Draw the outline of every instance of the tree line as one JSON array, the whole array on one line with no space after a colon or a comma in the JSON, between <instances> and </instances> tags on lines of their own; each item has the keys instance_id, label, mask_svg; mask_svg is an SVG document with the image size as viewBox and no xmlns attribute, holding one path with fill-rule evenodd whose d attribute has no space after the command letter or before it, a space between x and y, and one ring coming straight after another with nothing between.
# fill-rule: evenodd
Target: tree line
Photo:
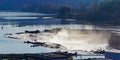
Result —
<instances>
[{"instance_id":1,"label":"tree line","mask_svg":"<svg viewBox=\"0 0 120 60\"><path fill-rule=\"evenodd\" d=\"M51 13L56 13L59 15L55 18L59 18L64 20L67 19L75 19L78 23L82 21L87 22L85 23L89 22L93 24L101 24L116 25L120 25L119 22L120 24L120 0L107 0L105 1L100 3L94 2L88 6L81 6L77 7L67 6L58 5L58 6L50 4L46 5L40 4L24 6L25 7L21 10L25 11L36 12Z\"/></svg>"}]
</instances>

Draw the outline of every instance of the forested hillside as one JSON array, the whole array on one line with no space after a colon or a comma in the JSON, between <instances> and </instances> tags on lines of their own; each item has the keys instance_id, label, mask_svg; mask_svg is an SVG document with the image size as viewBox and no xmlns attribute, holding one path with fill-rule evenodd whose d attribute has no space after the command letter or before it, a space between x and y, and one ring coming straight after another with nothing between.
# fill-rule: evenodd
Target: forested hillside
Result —
<instances>
[{"instance_id":1,"label":"forested hillside","mask_svg":"<svg viewBox=\"0 0 120 60\"><path fill-rule=\"evenodd\" d=\"M26 12L33 12L48 13L52 13L57 14L59 15L55 18L64 19L62 20L69 19L75 19L77 23L80 23L81 21L86 23L97 24L115 25L120 25L119 22L120 24L120 0L33 0L35 1L31 0L0 0L0 10L18 10Z\"/></svg>"},{"instance_id":2,"label":"forested hillside","mask_svg":"<svg viewBox=\"0 0 120 60\"><path fill-rule=\"evenodd\" d=\"M52 5L67 5L74 6L78 7L80 5L88 5L93 2L99 2L103 0L0 0L0 10L19 10L24 6L32 5L36 4L40 4L49 5L47 4Z\"/></svg>"}]
</instances>

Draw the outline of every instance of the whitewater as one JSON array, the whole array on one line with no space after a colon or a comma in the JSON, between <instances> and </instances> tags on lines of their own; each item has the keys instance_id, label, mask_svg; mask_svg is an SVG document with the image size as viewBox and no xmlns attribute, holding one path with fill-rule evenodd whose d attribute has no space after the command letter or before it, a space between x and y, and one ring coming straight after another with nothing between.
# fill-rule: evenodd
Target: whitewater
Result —
<instances>
[{"instance_id":1,"label":"whitewater","mask_svg":"<svg viewBox=\"0 0 120 60\"><path fill-rule=\"evenodd\" d=\"M29 33L25 33L25 32L21 34L15 34L7 35L10 37L21 40L25 41L29 41L36 42L36 41L38 42L53 43L59 44L67 48L67 50L86 50L88 51L100 49L107 49L111 46L109 46L109 41L110 41L112 37L112 33L110 31L102 30L86 29L78 29L62 28L53 28L53 29L46 31L48 32L44 31L43 31L39 33L35 34Z\"/></svg>"}]
</instances>

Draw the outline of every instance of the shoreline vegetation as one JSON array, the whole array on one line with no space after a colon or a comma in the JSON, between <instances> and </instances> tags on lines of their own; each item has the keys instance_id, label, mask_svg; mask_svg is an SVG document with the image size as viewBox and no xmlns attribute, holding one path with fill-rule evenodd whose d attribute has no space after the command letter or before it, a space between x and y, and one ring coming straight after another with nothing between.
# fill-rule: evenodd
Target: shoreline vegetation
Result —
<instances>
[{"instance_id":1,"label":"shoreline vegetation","mask_svg":"<svg viewBox=\"0 0 120 60\"><path fill-rule=\"evenodd\" d=\"M95 2L91 3L89 6L83 6L85 5L77 7L67 6L61 6L57 5L55 6L51 4L47 5L48 4L44 5L44 4L42 5L38 3L39 4L24 6L24 9L23 7L22 11L35 12L51 13L59 14L57 16L53 16L60 19L61 19L61 24L68 24L71 22L66 20L67 19L75 19L76 23L80 24L81 22L87 24L91 24L96 25L100 24L101 25L113 25L118 26L116 25L120 26L119 22L120 23L119 15L120 17L120 10L119 5L120 7L120 1L118 0L110 0L101 2L97 3L99 2Z\"/></svg>"},{"instance_id":2,"label":"shoreline vegetation","mask_svg":"<svg viewBox=\"0 0 120 60\"><path fill-rule=\"evenodd\" d=\"M0 54L0 59L5 60L51 60L56 59L54 60L59 59L63 59L61 60L65 59L68 60L72 60L75 59L73 58L77 56L80 57L84 57L79 59L96 59L94 58L98 59L96 58L100 59L98 58L102 59L100 58L104 59L105 58L103 54L93 54L95 53L88 54L87 52L83 51L76 51L74 52L56 52L42 53L36 53L22 54ZM84 55L84 53L85 53L85 54ZM85 58L86 57L88 58ZM92 58L89 58L90 57Z\"/></svg>"}]
</instances>

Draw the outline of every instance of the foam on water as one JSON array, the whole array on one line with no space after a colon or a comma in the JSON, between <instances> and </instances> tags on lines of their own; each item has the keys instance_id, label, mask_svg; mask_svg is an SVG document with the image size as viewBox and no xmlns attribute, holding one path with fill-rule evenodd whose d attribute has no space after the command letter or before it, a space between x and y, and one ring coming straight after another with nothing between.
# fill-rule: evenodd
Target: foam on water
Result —
<instances>
[{"instance_id":1,"label":"foam on water","mask_svg":"<svg viewBox=\"0 0 120 60\"><path fill-rule=\"evenodd\" d=\"M111 37L111 33L108 32L103 30L93 30L89 29L91 30L85 29L75 29L63 28L60 30L55 29L57 30L54 29L50 31L52 32L44 32L37 34L25 34L27 33L19 34L14 34L10 37L13 37L24 41L28 40L26 41L31 41L38 40L36 41L40 42L55 43L60 44L70 50L85 50L89 51L99 49L99 48L106 49L109 44L109 41ZM32 35L32 37L29 36Z\"/></svg>"},{"instance_id":2,"label":"foam on water","mask_svg":"<svg viewBox=\"0 0 120 60\"><path fill-rule=\"evenodd\" d=\"M89 50L94 50L102 48L103 49L107 49L107 48L109 45L109 41L111 38L111 32L109 31L106 30L108 29L104 29L97 27L89 25L84 25L84 27L81 25L51 25L45 26L46 25L42 25L38 26L26 26L26 28L22 28L21 26L22 30L23 31L19 31L21 32L27 30L33 31L36 30L44 31L46 29L50 30L51 31L52 31L52 33L50 32L42 32L38 34L32 34L32 35L36 37L29 37L31 34L13 34L12 36L19 39L20 40L27 41L31 41L38 40L36 41L40 42L55 43L60 44L70 50L86 50L91 51ZM57 30L56 28L59 28L57 27L61 28L61 30ZM21 30L17 28L18 29L17 31ZM114 30L116 29L111 29ZM117 30L119 30L118 28Z\"/></svg>"},{"instance_id":3,"label":"foam on water","mask_svg":"<svg viewBox=\"0 0 120 60\"><path fill-rule=\"evenodd\" d=\"M55 43L61 44L62 45L66 47L70 50L87 50L88 51L97 49L101 48L104 49L108 46L108 42L111 36L110 34L104 31L98 31L100 32L95 31L91 31L87 30L86 31L76 30L72 29L74 30L64 29L63 29L59 32L58 33L58 34L53 37L50 41L50 42Z\"/></svg>"}]
</instances>

